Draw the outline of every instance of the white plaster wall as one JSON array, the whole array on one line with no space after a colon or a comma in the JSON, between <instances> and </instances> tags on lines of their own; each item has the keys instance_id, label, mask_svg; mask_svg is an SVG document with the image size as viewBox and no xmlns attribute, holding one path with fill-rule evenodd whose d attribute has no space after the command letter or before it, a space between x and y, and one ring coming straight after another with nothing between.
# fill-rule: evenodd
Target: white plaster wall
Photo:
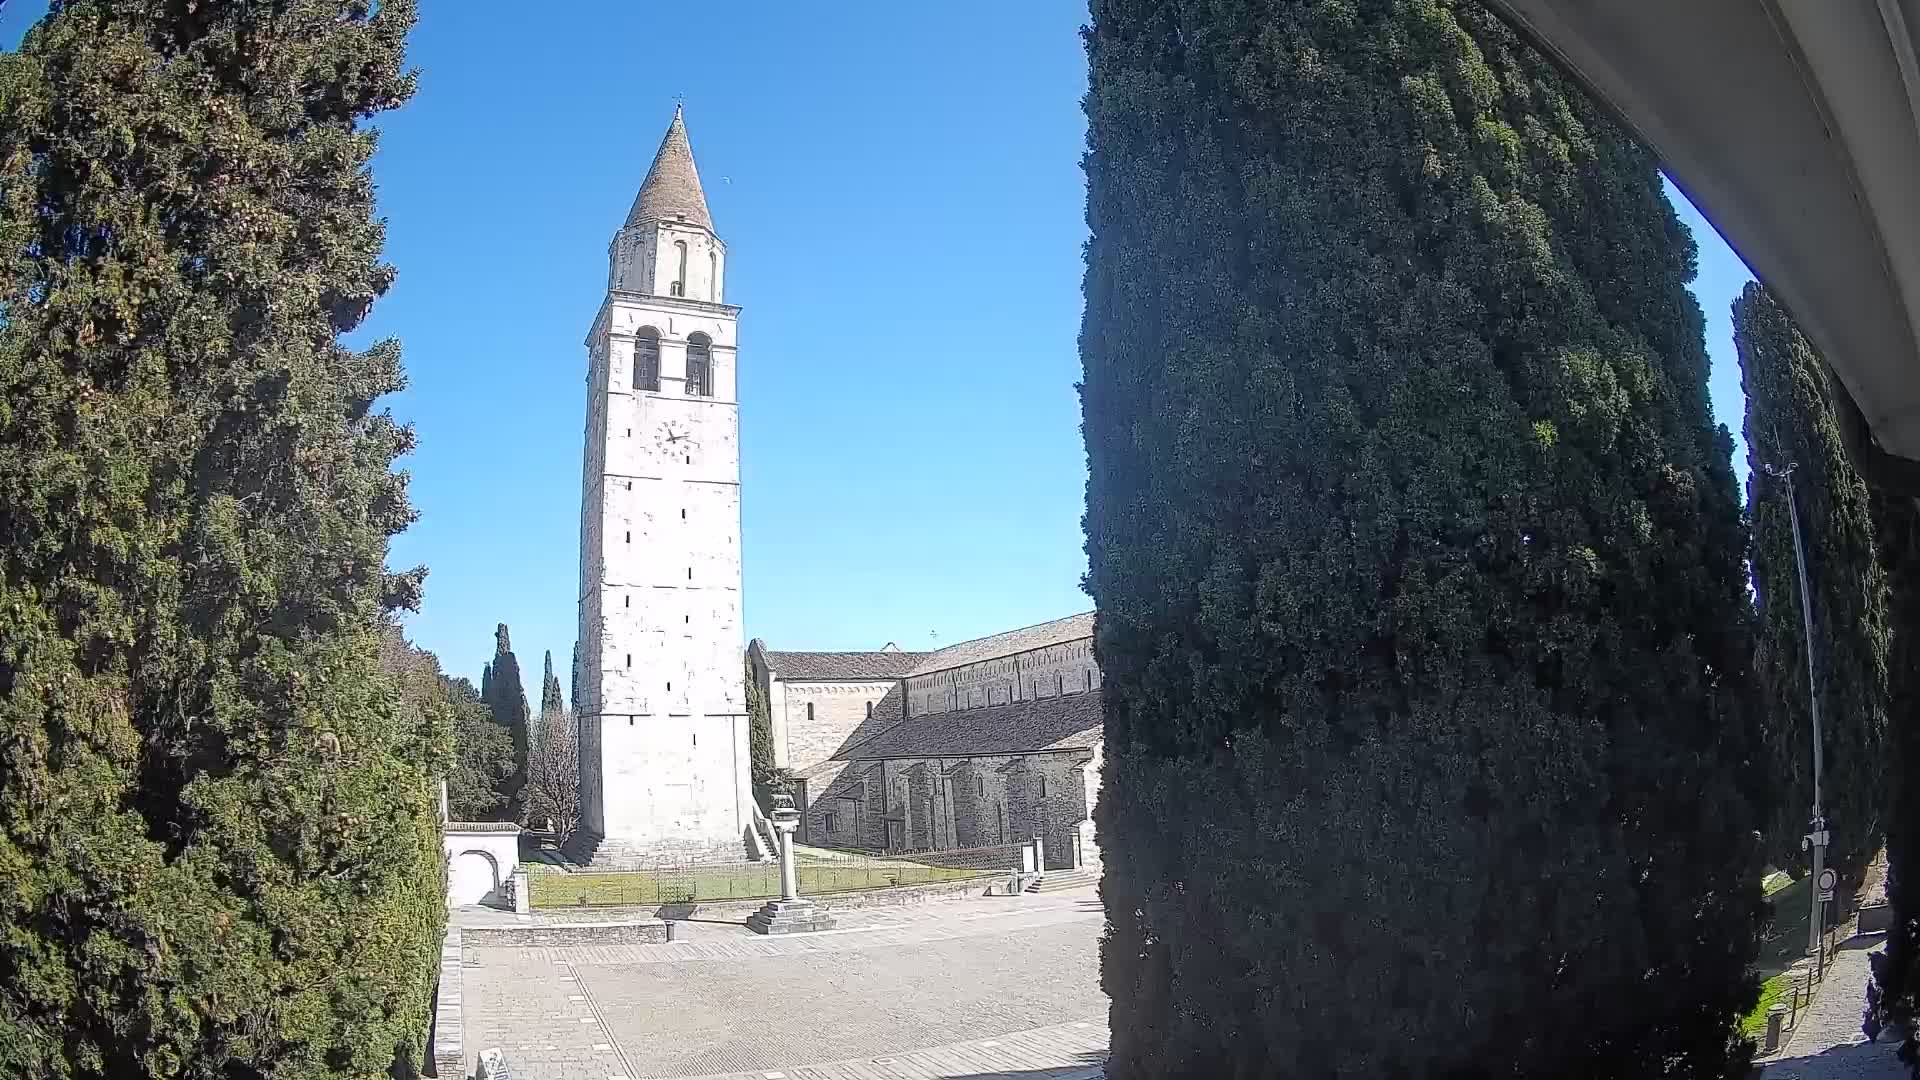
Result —
<instances>
[{"instance_id":1,"label":"white plaster wall","mask_svg":"<svg viewBox=\"0 0 1920 1080\"><path fill-rule=\"evenodd\" d=\"M1031 651L913 677L907 680L906 693L911 713L916 716L1098 690L1101 682L1098 666L1093 657L1091 638L1083 638Z\"/></svg>"},{"instance_id":2,"label":"white plaster wall","mask_svg":"<svg viewBox=\"0 0 1920 1080\"><path fill-rule=\"evenodd\" d=\"M776 763L784 758L790 768L802 771L828 759L867 718L869 705L876 706L894 684L894 680L794 681L776 680L781 689L775 726ZM810 722L807 713L809 704L814 708Z\"/></svg>"},{"instance_id":3,"label":"white plaster wall","mask_svg":"<svg viewBox=\"0 0 1920 1080\"><path fill-rule=\"evenodd\" d=\"M448 862L448 881L447 902L450 907L479 905L500 885L504 884L518 866L518 834L510 831L467 831L458 829L455 823L443 832L443 846Z\"/></svg>"}]
</instances>

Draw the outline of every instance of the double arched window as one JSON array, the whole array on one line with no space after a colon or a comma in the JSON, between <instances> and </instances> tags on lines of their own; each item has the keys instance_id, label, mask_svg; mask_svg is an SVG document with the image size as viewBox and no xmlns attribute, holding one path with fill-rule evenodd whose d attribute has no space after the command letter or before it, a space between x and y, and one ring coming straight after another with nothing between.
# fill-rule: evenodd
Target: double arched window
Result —
<instances>
[{"instance_id":1,"label":"double arched window","mask_svg":"<svg viewBox=\"0 0 1920 1080\"><path fill-rule=\"evenodd\" d=\"M659 391L659 372L660 343L658 331L651 326L639 328L635 336L633 375L635 389L643 391Z\"/></svg>"},{"instance_id":2,"label":"double arched window","mask_svg":"<svg viewBox=\"0 0 1920 1080\"><path fill-rule=\"evenodd\" d=\"M691 396L713 396L712 378L711 341L705 334L695 333L689 336L686 355L686 393Z\"/></svg>"}]
</instances>

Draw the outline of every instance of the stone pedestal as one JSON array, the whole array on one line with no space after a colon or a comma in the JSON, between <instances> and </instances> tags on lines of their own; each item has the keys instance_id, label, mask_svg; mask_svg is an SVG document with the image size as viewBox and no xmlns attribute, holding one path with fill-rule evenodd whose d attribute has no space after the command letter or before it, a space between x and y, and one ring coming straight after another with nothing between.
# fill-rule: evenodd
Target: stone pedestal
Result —
<instances>
[{"instance_id":1,"label":"stone pedestal","mask_svg":"<svg viewBox=\"0 0 1920 1080\"><path fill-rule=\"evenodd\" d=\"M748 927L755 932L772 935L809 932L833 928L834 922L827 910L798 895L793 846L799 815L790 796L782 794L774 796L774 807L771 815L779 846L780 874L782 897L765 905L747 920Z\"/></svg>"},{"instance_id":2,"label":"stone pedestal","mask_svg":"<svg viewBox=\"0 0 1920 1080\"><path fill-rule=\"evenodd\" d=\"M810 932L834 928L835 922L829 910L805 898L783 899L769 902L747 919L748 927L759 934L776 935Z\"/></svg>"}]
</instances>

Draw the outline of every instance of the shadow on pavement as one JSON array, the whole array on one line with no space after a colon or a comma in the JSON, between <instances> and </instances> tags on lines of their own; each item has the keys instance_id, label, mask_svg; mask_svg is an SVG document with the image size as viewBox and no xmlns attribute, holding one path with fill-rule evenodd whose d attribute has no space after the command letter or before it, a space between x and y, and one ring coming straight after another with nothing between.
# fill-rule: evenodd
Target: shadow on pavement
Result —
<instances>
[{"instance_id":1,"label":"shadow on pavement","mask_svg":"<svg viewBox=\"0 0 1920 1080\"><path fill-rule=\"evenodd\" d=\"M1098 1080L1104 1076L1105 1053L1084 1053L1077 1056L1078 1064L1027 1070L1010 1070L981 1073L951 1074L944 1076L941 1080Z\"/></svg>"},{"instance_id":2,"label":"shadow on pavement","mask_svg":"<svg viewBox=\"0 0 1920 1080\"><path fill-rule=\"evenodd\" d=\"M1908 1075L1906 1068L1896 1057L1897 1046L1893 1044L1860 1043L1852 1045L1833 1047L1815 1055L1778 1059L1765 1065L1760 1074L1768 1080L1840 1080L1904 1080Z\"/></svg>"}]
</instances>

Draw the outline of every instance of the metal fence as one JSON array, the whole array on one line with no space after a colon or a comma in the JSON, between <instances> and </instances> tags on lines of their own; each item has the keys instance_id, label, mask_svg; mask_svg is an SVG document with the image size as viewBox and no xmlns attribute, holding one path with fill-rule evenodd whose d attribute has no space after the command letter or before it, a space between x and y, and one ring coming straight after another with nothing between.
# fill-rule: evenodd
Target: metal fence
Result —
<instances>
[{"instance_id":1,"label":"metal fence","mask_svg":"<svg viewBox=\"0 0 1920 1080\"><path fill-rule=\"evenodd\" d=\"M764 863L656 865L623 870L573 872L537 864L529 867L530 904L538 908L659 905L766 899L781 895L778 863ZM1015 845L996 845L986 848L925 852L836 852L801 856L795 861L798 884L802 896L967 880L1012 873L1020 854Z\"/></svg>"}]
</instances>

